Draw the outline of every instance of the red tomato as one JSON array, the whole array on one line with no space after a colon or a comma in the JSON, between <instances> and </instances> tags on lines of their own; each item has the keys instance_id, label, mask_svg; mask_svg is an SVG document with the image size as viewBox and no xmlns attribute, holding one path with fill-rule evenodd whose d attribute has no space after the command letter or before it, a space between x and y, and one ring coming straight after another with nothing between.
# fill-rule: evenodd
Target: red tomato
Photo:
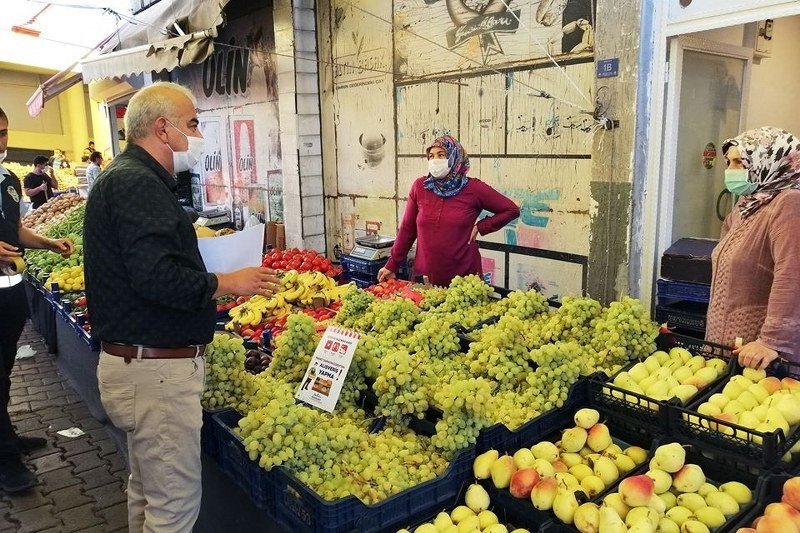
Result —
<instances>
[{"instance_id":1,"label":"red tomato","mask_svg":"<svg viewBox=\"0 0 800 533\"><path fill-rule=\"evenodd\" d=\"M246 328L241 331L241 335L244 337L252 337L254 331L248 327L249 328Z\"/></svg>"},{"instance_id":2,"label":"red tomato","mask_svg":"<svg viewBox=\"0 0 800 533\"><path fill-rule=\"evenodd\" d=\"M311 261L310 261L307 260L302 263L300 268L307 271L313 269L313 265Z\"/></svg>"}]
</instances>

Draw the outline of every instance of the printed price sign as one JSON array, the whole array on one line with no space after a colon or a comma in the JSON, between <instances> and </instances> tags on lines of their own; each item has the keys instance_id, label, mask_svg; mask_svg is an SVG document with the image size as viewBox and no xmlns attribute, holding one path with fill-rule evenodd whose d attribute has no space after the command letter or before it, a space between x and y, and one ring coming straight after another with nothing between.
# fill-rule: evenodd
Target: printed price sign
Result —
<instances>
[{"instance_id":1,"label":"printed price sign","mask_svg":"<svg viewBox=\"0 0 800 533\"><path fill-rule=\"evenodd\" d=\"M332 413L337 403L360 337L358 333L329 325L317 346L311 361L304 376L299 389L296 393L296 398L308 404Z\"/></svg>"}]
</instances>

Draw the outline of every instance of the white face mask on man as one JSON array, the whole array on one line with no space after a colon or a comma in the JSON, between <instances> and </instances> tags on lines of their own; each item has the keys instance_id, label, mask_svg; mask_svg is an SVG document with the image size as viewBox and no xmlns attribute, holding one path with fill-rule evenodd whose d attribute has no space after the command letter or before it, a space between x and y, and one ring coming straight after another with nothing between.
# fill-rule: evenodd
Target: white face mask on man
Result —
<instances>
[{"instance_id":1,"label":"white face mask on man","mask_svg":"<svg viewBox=\"0 0 800 533\"><path fill-rule=\"evenodd\" d=\"M0 164L2 164L6 158L7 156L7 150L3 150L5 151L0 152Z\"/></svg>"},{"instance_id":2,"label":"white face mask on man","mask_svg":"<svg viewBox=\"0 0 800 533\"><path fill-rule=\"evenodd\" d=\"M172 127L186 137L188 141L188 151L175 151L167 142L167 146L173 151L173 171L176 173L187 171L194 167L200 160L204 151L204 138L200 137L188 136L169 121L167 121Z\"/></svg>"}]
</instances>

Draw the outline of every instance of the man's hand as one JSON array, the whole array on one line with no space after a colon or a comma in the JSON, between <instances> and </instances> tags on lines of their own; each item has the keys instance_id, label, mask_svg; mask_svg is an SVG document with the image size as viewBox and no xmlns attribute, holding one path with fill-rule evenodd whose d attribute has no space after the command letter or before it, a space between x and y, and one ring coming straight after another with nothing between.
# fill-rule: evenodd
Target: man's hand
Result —
<instances>
[{"instance_id":1,"label":"man's hand","mask_svg":"<svg viewBox=\"0 0 800 533\"><path fill-rule=\"evenodd\" d=\"M21 257L22 255L18 248L12 245L2 241L0 241L0 264L9 265L13 263L13 259L17 257Z\"/></svg>"},{"instance_id":2,"label":"man's hand","mask_svg":"<svg viewBox=\"0 0 800 533\"><path fill-rule=\"evenodd\" d=\"M270 297L280 290L281 282L279 278L275 276L275 271L271 269L255 267L241 269L227 274L216 274L218 281L218 287L215 297L220 295L229 294L237 296L249 296L259 294Z\"/></svg>"},{"instance_id":3,"label":"man's hand","mask_svg":"<svg viewBox=\"0 0 800 533\"><path fill-rule=\"evenodd\" d=\"M377 278L378 278L378 282L381 282L393 279L396 277L396 274L387 268L384 267L379 270Z\"/></svg>"},{"instance_id":4,"label":"man's hand","mask_svg":"<svg viewBox=\"0 0 800 533\"><path fill-rule=\"evenodd\" d=\"M475 225L472 229L470 238L469 243L470 244L471 244L475 243L479 232L477 225Z\"/></svg>"},{"instance_id":5,"label":"man's hand","mask_svg":"<svg viewBox=\"0 0 800 533\"><path fill-rule=\"evenodd\" d=\"M69 257L75 251L74 246L72 242L68 239L52 239L49 244L47 248L49 250L52 252L57 253L65 257Z\"/></svg>"},{"instance_id":6,"label":"man's hand","mask_svg":"<svg viewBox=\"0 0 800 533\"><path fill-rule=\"evenodd\" d=\"M733 351L733 354L738 356L739 363L743 366L756 369L764 369L774 360L778 358L778 352L767 347L757 341L753 341Z\"/></svg>"}]
</instances>

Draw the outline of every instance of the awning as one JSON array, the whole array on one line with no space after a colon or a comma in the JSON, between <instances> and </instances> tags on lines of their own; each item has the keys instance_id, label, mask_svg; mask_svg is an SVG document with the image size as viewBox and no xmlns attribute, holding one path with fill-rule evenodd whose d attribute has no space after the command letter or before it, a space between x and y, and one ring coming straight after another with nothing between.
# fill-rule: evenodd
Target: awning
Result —
<instances>
[{"instance_id":1,"label":"awning","mask_svg":"<svg viewBox=\"0 0 800 533\"><path fill-rule=\"evenodd\" d=\"M31 117L36 117L43 109L45 102L57 97L62 92L77 84L82 82L82 77L80 73L70 72L74 65L54 75L39 86L27 102L28 111Z\"/></svg>"},{"instance_id":2,"label":"awning","mask_svg":"<svg viewBox=\"0 0 800 533\"><path fill-rule=\"evenodd\" d=\"M84 83L114 77L123 77L152 72L170 71L178 67L186 66L204 61L214 50L213 39L217 36L216 28L169 39L153 44L140 46L104 54L94 58L80 61Z\"/></svg>"},{"instance_id":3,"label":"awning","mask_svg":"<svg viewBox=\"0 0 800 533\"><path fill-rule=\"evenodd\" d=\"M124 25L118 33L119 50L81 61L84 82L113 77L120 77L151 72L169 71L175 68L202 62L213 52L213 39L217 36L216 27L223 22L222 11L230 0L173 0L159 2L136 15L137 23Z\"/></svg>"}]
</instances>

